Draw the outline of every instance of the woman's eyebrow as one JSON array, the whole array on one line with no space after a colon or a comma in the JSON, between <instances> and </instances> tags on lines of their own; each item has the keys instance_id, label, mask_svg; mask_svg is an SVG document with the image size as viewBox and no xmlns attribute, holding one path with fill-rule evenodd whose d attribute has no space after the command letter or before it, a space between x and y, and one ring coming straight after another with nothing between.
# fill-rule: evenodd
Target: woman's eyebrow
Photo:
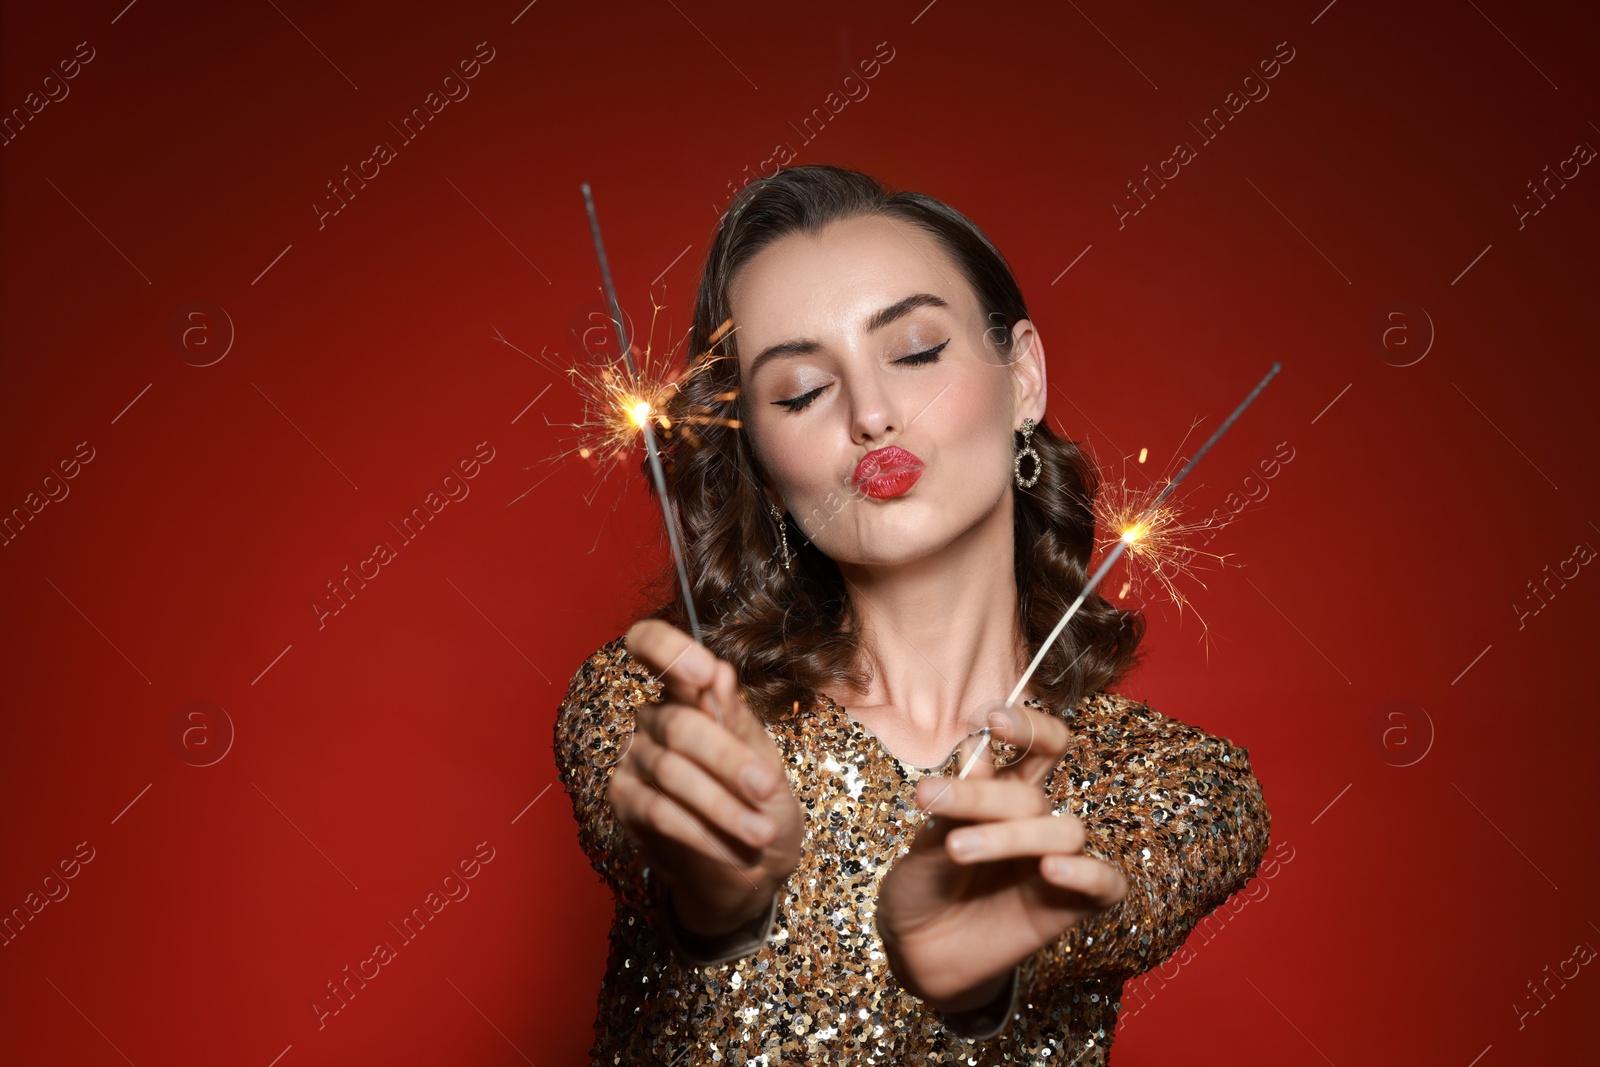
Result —
<instances>
[{"instance_id":1,"label":"woman's eyebrow","mask_svg":"<svg viewBox=\"0 0 1600 1067\"><path fill-rule=\"evenodd\" d=\"M921 307L948 307L947 301L937 295L926 293L917 293L906 297L873 313L868 318L865 325L868 332L876 332ZM749 373L752 378L762 365L770 359L797 354L808 354L816 351L822 347L821 343L812 339L794 339L769 346L753 359Z\"/></svg>"}]
</instances>

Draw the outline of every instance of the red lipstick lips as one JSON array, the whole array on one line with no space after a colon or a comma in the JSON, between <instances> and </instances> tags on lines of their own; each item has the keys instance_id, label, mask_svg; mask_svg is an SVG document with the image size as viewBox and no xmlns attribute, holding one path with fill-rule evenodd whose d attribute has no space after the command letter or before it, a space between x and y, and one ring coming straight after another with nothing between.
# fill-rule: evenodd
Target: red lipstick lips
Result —
<instances>
[{"instance_id":1,"label":"red lipstick lips","mask_svg":"<svg viewBox=\"0 0 1600 1067\"><path fill-rule=\"evenodd\" d=\"M860 462L852 475L852 483L872 498L885 499L900 496L911 488L920 477L925 465L916 455L898 446L892 445L870 451Z\"/></svg>"}]
</instances>

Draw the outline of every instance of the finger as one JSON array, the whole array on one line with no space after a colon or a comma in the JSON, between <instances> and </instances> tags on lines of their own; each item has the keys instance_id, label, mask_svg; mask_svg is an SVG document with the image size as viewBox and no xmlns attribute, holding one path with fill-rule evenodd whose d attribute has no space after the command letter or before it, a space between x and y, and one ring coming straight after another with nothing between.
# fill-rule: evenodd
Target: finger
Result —
<instances>
[{"instance_id":1,"label":"finger","mask_svg":"<svg viewBox=\"0 0 1600 1067\"><path fill-rule=\"evenodd\" d=\"M915 797L919 805L931 814L958 820L985 821L1045 815L1048 811L1048 800L1043 791L1031 783L1011 777L980 780L928 776L919 780L915 788Z\"/></svg>"},{"instance_id":2,"label":"finger","mask_svg":"<svg viewBox=\"0 0 1600 1067\"><path fill-rule=\"evenodd\" d=\"M614 810L627 835L635 841L657 838L672 842L709 860L723 863L743 872L754 870L755 858L747 847L737 840L721 839L652 781L629 775L615 778L608 792Z\"/></svg>"},{"instance_id":3,"label":"finger","mask_svg":"<svg viewBox=\"0 0 1600 1067\"><path fill-rule=\"evenodd\" d=\"M997 736L1021 751L1021 757L1007 767L1009 775L1041 785L1070 749L1074 735L1064 722L1054 716L1020 705L998 708L990 716L990 724Z\"/></svg>"},{"instance_id":4,"label":"finger","mask_svg":"<svg viewBox=\"0 0 1600 1067\"><path fill-rule=\"evenodd\" d=\"M754 807L772 796L782 778L781 770L768 764L744 742L698 709L680 704L664 704L640 718L644 731L657 746L677 752L699 764L728 790L743 797Z\"/></svg>"},{"instance_id":5,"label":"finger","mask_svg":"<svg viewBox=\"0 0 1600 1067\"><path fill-rule=\"evenodd\" d=\"M1105 861L1078 852L1074 855L1050 855L1042 858L1040 868L1042 877L1050 884L1075 891L1089 898L1102 910L1113 906L1125 898L1129 890L1128 878L1119 868Z\"/></svg>"},{"instance_id":6,"label":"finger","mask_svg":"<svg viewBox=\"0 0 1600 1067\"><path fill-rule=\"evenodd\" d=\"M944 796L951 788L954 782L971 777L979 779L992 779L995 774L989 740L990 731L986 728L971 732L959 742L939 765L947 774L929 776L930 786L918 786L916 801L925 811L930 812L941 803Z\"/></svg>"},{"instance_id":7,"label":"finger","mask_svg":"<svg viewBox=\"0 0 1600 1067\"><path fill-rule=\"evenodd\" d=\"M1025 856L1042 856L1048 854L1068 854L1078 852L1084 844L1085 836L1082 824L1076 819L1045 815L1041 816L963 826L953 830L946 842L946 849L955 860L965 863L988 862Z\"/></svg>"},{"instance_id":8,"label":"finger","mask_svg":"<svg viewBox=\"0 0 1600 1067\"><path fill-rule=\"evenodd\" d=\"M667 700L699 706L704 691L713 683L717 659L711 652L682 631L659 619L643 619L635 623L630 629L625 640L626 647L631 655L645 665L662 684Z\"/></svg>"},{"instance_id":9,"label":"finger","mask_svg":"<svg viewBox=\"0 0 1600 1067\"><path fill-rule=\"evenodd\" d=\"M731 838L738 839L755 848L764 847L776 837L777 824L768 816L756 810L734 791L710 773L688 754L641 739L638 763L646 780L659 787L665 795L685 809L687 813ZM690 721L705 718L691 709L682 714Z\"/></svg>"}]
</instances>

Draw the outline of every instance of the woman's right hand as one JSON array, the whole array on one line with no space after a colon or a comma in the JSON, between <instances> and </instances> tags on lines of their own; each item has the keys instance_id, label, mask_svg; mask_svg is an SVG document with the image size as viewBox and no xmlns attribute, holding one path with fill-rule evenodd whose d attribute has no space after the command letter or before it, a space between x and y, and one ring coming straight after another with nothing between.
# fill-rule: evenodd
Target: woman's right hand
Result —
<instances>
[{"instance_id":1,"label":"woman's right hand","mask_svg":"<svg viewBox=\"0 0 1600 1067\"><path fill-rule=\"evenodd\" d=\"M775 892L797 865L805 829L803 812L789 785L781 755L765 728L740 698L734 668L667 622L648 618L633 625L626 638L627 651L663 682L663 703L642 705L637 711L633 740L612 775L606 792L619 823L651 869L672 887L677 921L691 934L711 939L744 927L769 908Z\"/></svg>"}]
</instances>

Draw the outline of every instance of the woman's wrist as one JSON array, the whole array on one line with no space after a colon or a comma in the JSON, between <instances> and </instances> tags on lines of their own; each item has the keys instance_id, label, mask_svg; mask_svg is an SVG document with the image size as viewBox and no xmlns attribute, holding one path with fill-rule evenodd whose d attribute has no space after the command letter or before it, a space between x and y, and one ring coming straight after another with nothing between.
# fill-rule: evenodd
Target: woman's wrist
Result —
<instances>
[{"instance_id":1,"label":"woman's wrist","mask_svg":"<svg viewBox=\"0 0 1600 1067\"><path fill-rule=\"evenodd\" d=\"M776 916L778 896L775 892L746 917L744 908L730 920L714 922L706 929L703 912L695 911L698 930L685 923L672 887L664 886L662 900L665 923L665 934L681 956L693 966L705 966L727 962L744 957L758 950L770 935Z\"/></svg>"},{"instance_id":2,"label":"woman's wrist","mask_svg":"<svg viewBox=\"0 0 1600 1067\"><path fill-rule=\"evenodd\" d=\"M988 983L974 991L974 996L983 998L985 989L994 989L974 1007L937 1009L945 1016L946 1026L969 1039L984 1039L996 1036L1004 1029L1013 1011L1019 982L1020 964L998 980L998 986Z\"/></svg>"}]
</instances>

